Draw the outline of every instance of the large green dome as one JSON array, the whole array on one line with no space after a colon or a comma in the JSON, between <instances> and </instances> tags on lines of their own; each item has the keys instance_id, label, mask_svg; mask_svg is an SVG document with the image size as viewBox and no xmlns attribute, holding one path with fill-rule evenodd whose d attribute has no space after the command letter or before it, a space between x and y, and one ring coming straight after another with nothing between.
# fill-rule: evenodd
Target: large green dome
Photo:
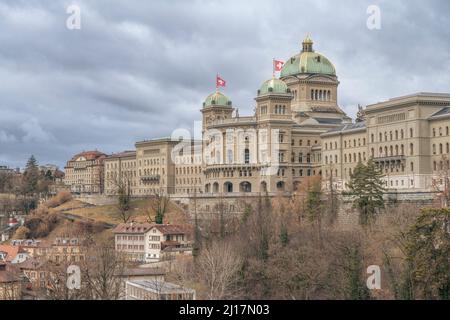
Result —
<instances>
[{"instance_id":1,"label":"large green dome","mask_svg":"<svg viewBox=\"0 0 450 320\"><path fill-rule=\"evenodd\" d=\"M267 94L271 93L280 93L285 94L289 92L289 90L285 82L281 80L274 78L271 79L266 81L262 84L262 85L258 91L258 96Z\"/></svg>"},{"instance_id":2,"label":"large green dome","mask_svg":"<svg viewBox=\"0 0 450 320\"><path fill-rule=\"evenodd\" d=\"M216 106L227 106L231 107L232 103L230 99L220 92L217 91L213 93L209 95L208 95L203 104L204 107L207 107L215 105Z\"/></svg>"},{"instance_id":3,"label":"large green dome","mask_svg":"<svg viewBox=\"0 0 450 320\"><path fill-rule=\"evenodd\" d=\"M312 47L313 43L311 39L308 36L303 42L303 48L302 52L290 58L284 65L281 71L280 75L281 79L283 77L300 74L323 74L336 76L335 68L328 58L319 53L315 52Z\"/></svg>"}]
</instances>

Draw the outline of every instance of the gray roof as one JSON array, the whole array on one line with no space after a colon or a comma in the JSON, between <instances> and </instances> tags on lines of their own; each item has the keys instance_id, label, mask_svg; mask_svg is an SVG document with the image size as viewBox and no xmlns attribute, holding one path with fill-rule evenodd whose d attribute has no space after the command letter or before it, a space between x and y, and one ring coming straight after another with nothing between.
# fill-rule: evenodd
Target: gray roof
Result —
<instances>
[{"instance_id":1,"label":"gray roof","mask_svg":"<svg viewBox=\"0 0 450 320\"><path fill-rule=\"evenodd\" d=\"M122 271L121 276L150 276L165 275L166 272L161 268L147 267L138 267L136 268L126 268Z\"/></svg>"},{"instance_id":2,"label":"gray roof","mask_svg":"<svg viewBox=\"0 0 450 320\"><path fill-rule=\"evenodd\" d=\"M446 116L450 115L450 107L445 107L430 116L429 119L434 119L442 116Z\"/></svg>"},{"instance_id":3,"label":"gray roof","mask_svg":"<svg viewBox=\"0 0 450 320\"><path fill-rule=\"evenodd\" d=\"M183 293L192 292L195 290L191 289L185 288L181 286L171 283L163 281L140 280L139 280L131 280L126 282L129 285L135 285L142 287L146 290L156 293L164 294L169 293Z\"/></svg>"},{"instance_id":4,"label":"gray roof","mask_svg":"<svg viewBox=\"0 0 450 320\"><path fill-rule=\"evenodd\" d=\"M333 133L344 132L356 130L360 129L364 129L366 128L366 124L363 120L363 122L358 122L350 124L343 125L339 127L331 129L325 133L323 134Z\"/></svg>"},{"instance_id":5,"label":"gray roof","mask_svg":"<svg viewBox=\"0 0 450 320\"><path fill-rule=\"evenodd\" d=\"M342 123L342 119L336 118L315 118L315 117L313 118L321 124L340 124Z\"/></svg>"}]
</instances>

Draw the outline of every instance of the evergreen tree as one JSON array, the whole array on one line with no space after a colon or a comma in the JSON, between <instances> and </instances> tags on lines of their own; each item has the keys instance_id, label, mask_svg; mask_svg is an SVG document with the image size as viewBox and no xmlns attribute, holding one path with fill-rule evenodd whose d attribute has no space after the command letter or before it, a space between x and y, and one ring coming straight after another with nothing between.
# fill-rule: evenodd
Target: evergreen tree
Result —
<instances>
[{"instance_id":1,"label":"evergreen tree","mask_svg":"<svg viewBox=\"0 0 450 320\"><path fill-rule=\"evenodd\" d=\"M345 299L350 300L366 300L370 298L370 294L365 282L365 278L362 276L364 269L362 263L362 257L361 250L359 245L353 245L348 247L347 247L345 251L343 252L345 261L343 268L344 268L344 273L345 279L343 291Z\"/></svg>"},{"instance_id":2,"label":"evergreen tree","mask_svg":"<svg viewBox=\"0 0 450 320\"><path fill-rule=\"evenodd\" d=\"M306 212L307 216L311 222L315 221L320 220L321 211L322 207L321 199L322 193L320 180L315 181L311 180L307 190L306 201Z\"/></svg>"},{"instance_id":3,"label":"evergreen tree","mask_svg":"<svg viewBox=\"0 0 450 320\"><path fill-rule=\"evenodd\" d=\"M39 191L38 188L39 181L40 177L40 173L38 167L37 162L34 156L32 154L31 156L28 160L26 166L23 176L23 193L26 195L31 195L35 194Z\"/></svg>"},{"instance_id":4,"label":"evergreen tree","mask_svg":"<svg viewBox=\"0 0 450 320\"><path fill-rule=\"evenodd\" d=\"M313 178L309 180L306 197L305 204L305 208L306 214L308 218L313 225L316 230L317 238L318 243L322 246L322 216L324 211L324 207L321 201L322 197L322 188L320 179Z\"/></svg>"},{"instance_id":5,"label":"evergreen tree","mask_svg":"<svg viewBox=\"0 0 450 320\"><path fill-rule=\"evenodd\" d=\"M407 234L406 253L406 267L404 273L404 286L409 294L404 296L408 298L416 296L419 298L426 299L435 299L450 300L450 266L449 262L450 252L450 208L428 208L422 210L421 214L416 221Z\"/></svg>"},{"instance_id":6,"label":"evergreen tree","mask_svg":"<svg viewBox=\"0 0 450 320\"><path fill-rule=\"evenodd\" d=\"M131 189L130 182L129 180L123 181L123 180L119 178L118 187L118 201L117 205L119 213L119 216L123 223L127 223L128 221L131 217L131 211L130 213L131 205Z\"/></svg>"},{"instance_id":7,"label":"evergreen tree","mask_svg":"<svg viewBox=\"0 0 450 320\"><path fill-rule=\"evenodd\" d=\"M53 181L54 179L52 172L49 170L48 169L45 173L45 175L44 175L46 180Z\"/></svg>"},{"instance_id":8,"label":"evergreen tree","mask_svg":"<svg viewBox=\"0 0 450 320\"><path fill-rule=\"evenodd\" d=\"M372 221L379 209L384 208L383 194L385 190L383 181L382 180L383 175L372 160L371 158L366 165L360 162L356 167L353 173L352 173L350 181L348 185L351 195L355 197L353 206L359 210L360 214L360 223L365 225Z\"/></svg>"}]
</instances>

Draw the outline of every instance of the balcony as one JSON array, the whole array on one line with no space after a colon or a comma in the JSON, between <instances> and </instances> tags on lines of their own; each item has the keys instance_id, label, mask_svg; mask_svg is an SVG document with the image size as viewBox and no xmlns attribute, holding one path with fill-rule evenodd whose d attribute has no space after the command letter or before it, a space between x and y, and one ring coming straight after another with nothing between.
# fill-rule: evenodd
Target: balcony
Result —
<instances>
[{"instance_id":1,"label":"balcony","mask_svg":"<svg viewBox=\"0 0 450 320\"><path fill-rule=\"evenodd\" d=\"M406 160L406 156L402 154L403 155L390 156L386 156L376 157L372 159L374 160L372 161L381 163L382 162L386 162L390 163L399 161L401 162Z\"/></svg>"},{"instance_id":2,"label":"balcony","mask_svg":"<svg viewBox=\"0 0 450 320\"><path fill-rule=\"evenodd\" d=\"M159 183L160 177L160 175L146 175L141 177L141 181L145 183Z\"/></svg>"}]
</instances>

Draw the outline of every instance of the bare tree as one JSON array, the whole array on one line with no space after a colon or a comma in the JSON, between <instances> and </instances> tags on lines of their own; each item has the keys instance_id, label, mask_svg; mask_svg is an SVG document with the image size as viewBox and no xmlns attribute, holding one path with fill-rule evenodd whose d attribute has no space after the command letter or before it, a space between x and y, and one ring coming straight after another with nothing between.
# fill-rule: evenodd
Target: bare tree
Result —
<instances>
[{"instance_id":1,"label":"bare tree","mask_svg":"<svg viewBox=\"0 0 450 320\"><path fill-rule=\"evenodd\" d=\"M122 299L124 294L122 281L121 277L124 271L126 263L126 259L121 254L115 250L113 246L105 242L101 242L93 246L86 247L86 257L81 265L85 298L100 300L115 300Z\"/></svg>"},{"instance_id":2,"label":"bare tree","mask_svg":"<svg viewBox=\"0 0 450 320\"><path fill-rule=\"evenodd\" d=\"M432 186L435 191L438 192L438 197L440 204L442 208L449 206L450 198L450 166L448 157L446 155L442 155L439 165L436 165L439 167L438 171L438 175L436 179L433 179Z\"/></svg>"},{"instance_id":3,"label":"bare tree","mask_svg":"<svg viewBox=\"0 0 450 320\"><path fill-rule=\"evenodd\" d=\"M124 223L128 222L132 215L131 210L131 180L128 174L122 174L113 177L108 181L114 186L117 199L118 218Z\"/></svg>"},{"instance_id":4,"label":"bare tree","mask_svg":"<svg viewBox=\"0 0 450 320\"><path fill-rule=\"evenodd\" d=\"M161 189L159 192L155 192L152 198L151 205L150 205L152 210L148 212L148 219L149 221L153 221L158 224L163 224L164 222L164 217L168 209L170 202L170 196L165 194ZM154 211L155 216L153 219L151 215Z\"/></svg>"},{"instance_id":5,"label":"bare tree","mask_svg":"<svg viewBox=\"0 0 450 320\"><path fill-rule=\"evenodd\" d=\"M206 289L207 298L211 300L230 299L235 298L238 293L238 274L242 266L243 261L240 255L229 241L213 241L202 248L200 255L198 258L196 267L200 281L205 285Z\"/></svg>"}]
</instances>

